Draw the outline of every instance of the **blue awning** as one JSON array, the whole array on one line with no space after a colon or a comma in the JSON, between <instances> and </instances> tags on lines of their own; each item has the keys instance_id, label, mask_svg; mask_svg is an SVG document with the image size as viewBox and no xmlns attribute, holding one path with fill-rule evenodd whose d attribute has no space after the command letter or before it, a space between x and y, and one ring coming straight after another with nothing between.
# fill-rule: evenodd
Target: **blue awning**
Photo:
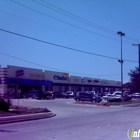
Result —
<instances>
[{"instance_id":1,"label":"blue awning","mask_svg":"<svg viewBox=\"0 0 140 140\"><path fill-rule=\"evenodd\" d=\"M52 81L42 80L38 80L24 79L11 78L7 78L6 80L6 84L18 84L31 85L52 85Z\"/></svg>"}]
</instances>

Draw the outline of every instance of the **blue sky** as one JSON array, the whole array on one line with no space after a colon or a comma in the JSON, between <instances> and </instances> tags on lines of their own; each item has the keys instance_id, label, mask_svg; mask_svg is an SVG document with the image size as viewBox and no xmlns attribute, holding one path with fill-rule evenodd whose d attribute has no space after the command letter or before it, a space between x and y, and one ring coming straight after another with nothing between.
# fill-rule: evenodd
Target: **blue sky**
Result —
<instances>
[{"instance_id":1,"label":"blue sky","mask_svg":"<svg viewBox=\"0 0 140 140\"><path fill-rule=\"evenodd\" d=\"M124 82L128 82L129 80L128 72L138 66L138 46L132 46L132 43L140 43L140 12L139 8L140 2L139 0L89 0L11 0L0 0L0 20L1 18L0 27L0 64L4 67L7 65L11 65L48 70L67 72L71 75L104 79L115 80L121 81L121 68L118 60L121 56L121 47L120 36L116 33L121 30L125 35L122 39L124 65L123 63L123 74ZM71 48L79 51L74 51L63 47ZM32 37L34 39L31 39L25 37ZM17 32L19 35L12 34ZM80 51L88 52L87 54ZM18 36L20 35L24 35L24 37ZM37 39L40 41L32 40ZM11 33L5 32L10 31ZM124 61L129 60L131 61Z\"/></svg>"}]
</instances>

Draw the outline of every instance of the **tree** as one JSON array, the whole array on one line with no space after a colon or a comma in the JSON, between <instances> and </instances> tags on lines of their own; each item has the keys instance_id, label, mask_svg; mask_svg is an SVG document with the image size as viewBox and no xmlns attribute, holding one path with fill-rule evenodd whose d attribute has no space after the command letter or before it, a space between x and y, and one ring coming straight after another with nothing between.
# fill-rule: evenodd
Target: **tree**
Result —
<instances>
[{"instance_id":1,"label":"tree","mask_svg":"<svg viewBox=\"0 0 140 140\"><path fill-rule=\"evenodd\" d=\"M130 90L131 84L132 83L128 82L124 84L123 83L123 88L127 90Z\"/></svg>"},{"instance_id":2,"label":"tree","mask_svg":"<svg viewBox=\"0 0 140 140\"><path fill-rule=\"evenodd\" d=\"M129 70L131 71L127 74L130 76L130 84L131 82L130 87L133 92L140 92L140 77L139 68L137 67L133 70Z\"/></svg>"}]
</instances>

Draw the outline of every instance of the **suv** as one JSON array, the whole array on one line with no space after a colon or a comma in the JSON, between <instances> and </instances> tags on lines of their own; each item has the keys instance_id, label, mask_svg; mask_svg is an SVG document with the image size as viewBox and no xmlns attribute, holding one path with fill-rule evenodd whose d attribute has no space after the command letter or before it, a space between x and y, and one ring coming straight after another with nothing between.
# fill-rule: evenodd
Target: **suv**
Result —
<instances>
[{"instance_id":1,"label":"suv","mask_svg":"<svg viewBox=\"0 0 140 140\"><path fill-rule=\"evenodd\" d=\"M96 94L94 93L96 92L91 91L93 92L87 91L83 91L81 92L76 92L75 96L74 97L75 100L78 101L89 101L93 102L93 101L97 102L101 102L102 100L103 99Z\"/></svg>"},{"instance_id":2,"label":"suv","mask_svg":"<svg viewBox=\"0 0 140 140\"><path fill-rule=\"evenodd\" d=\"M47 91L47 92L43 94L43 98L45 99L49 99L47 100L51 99L55 99L55 94L51 91Z\"/></svg>"}]
</instances>

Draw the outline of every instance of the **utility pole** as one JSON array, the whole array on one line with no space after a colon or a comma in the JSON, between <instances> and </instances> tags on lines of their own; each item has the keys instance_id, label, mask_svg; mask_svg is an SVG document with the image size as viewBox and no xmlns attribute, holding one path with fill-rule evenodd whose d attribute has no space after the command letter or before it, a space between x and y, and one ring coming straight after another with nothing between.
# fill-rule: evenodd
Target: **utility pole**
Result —
<instances>
[{"instance_id":1,"label":"utility pole","mask_svg":"<svg viewBox=\"0 0 140 140\"><path fill-rule=\"evenodd\" d=\"M118 30L117 34L120 35L121 39L121 59L117 61L119 61L121 65L121 91L123 94L123 59L122 46L122 36L126 36L125 35L123 32L119 31Z\"/></svg>"},{"instance_id":2,"label":"utility pole","mask_svg":"<svg viewBox=\"0 0 140 140\"><path fill-rule=\"evenodd\" d=\"M138 92L140 92L140 44L131 44L134 46L138 46L138 56L139 68L139 82L138 80L139 83L138 91L139 90Z\"/></svg>"}]
</instances>

